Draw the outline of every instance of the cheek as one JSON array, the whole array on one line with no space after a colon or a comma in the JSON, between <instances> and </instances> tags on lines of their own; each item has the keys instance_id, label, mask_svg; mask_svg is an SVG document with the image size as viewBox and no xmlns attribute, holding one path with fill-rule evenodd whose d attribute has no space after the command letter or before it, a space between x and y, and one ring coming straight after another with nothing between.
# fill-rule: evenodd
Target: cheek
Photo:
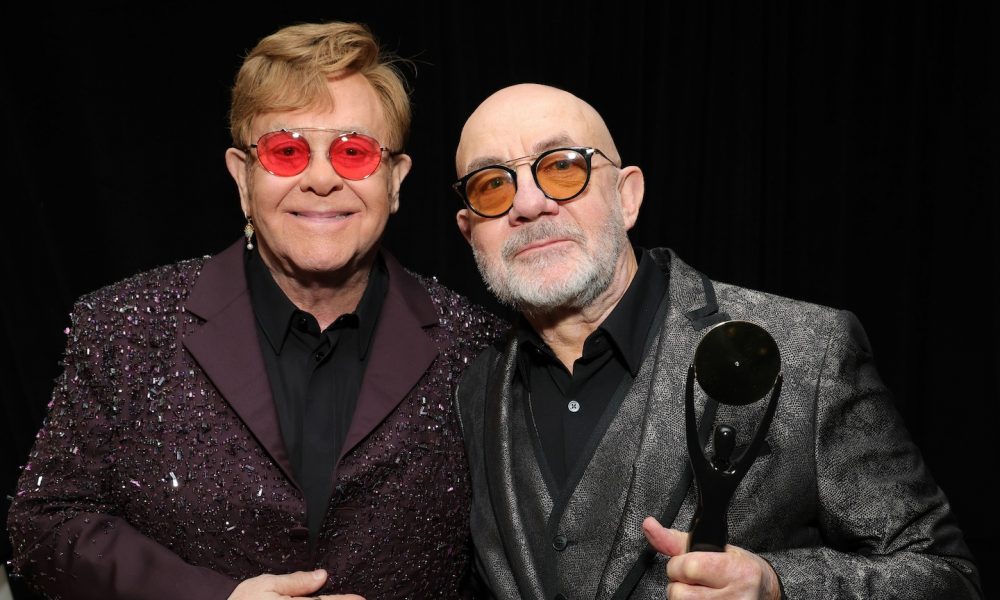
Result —
<instances>
[{"instance_id":1,"label":"cheek","mask_svg":"<svg viewBox=\"0 0 1000 600\"><path fill-rule=\"evenodd\" d=\"M383 180L370 178L352 183L351 188L355 195L362 201L369 216L376 217L380 220L385 219L391 214L395 212L394 205L394 200L388 196L388 189Z\"/></svg>"},{"instance_id":2,"label":"cheek","mask_svg":"<svg viewBox=\"0 0 1000 600\"><path fill-rule=\"evenodd\" d=\"M247 188L251 206L257 211L265 211L278 206L294 187L294 178L279 178L260 171L261 175L255 176L248 179L248 184Z\"/></svg>"},{"instance_id":3,"label":"cheek","mask_svg":"<svg viewBox=\"0 0 1000 600\"><path fill-rule=\"evenodd\" d=\"M496 220L477 224L472 226L471 237L471 242L473 246L478 252L493 256L499 254L505 239L504 233L497 227L490 226L497 224Z\"/></svg>"}]
</instances>

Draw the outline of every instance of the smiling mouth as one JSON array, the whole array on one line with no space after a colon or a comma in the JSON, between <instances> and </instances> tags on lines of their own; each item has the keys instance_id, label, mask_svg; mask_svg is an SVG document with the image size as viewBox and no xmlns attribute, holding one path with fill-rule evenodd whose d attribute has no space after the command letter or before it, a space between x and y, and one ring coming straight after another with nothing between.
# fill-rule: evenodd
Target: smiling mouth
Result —
<instances>
[{"instance_id":1,"label":"smiling mouth","mask_svg":"<svg viewBox=\"0 0 1000 600\"><path fill-rule=\"evenodd\" d=\"M344 220L356 214L352 212L310 212L312 211L296 212L291 212L292 216L315 220L332 220L330 221Z\"/></svg>"}]
</instances>

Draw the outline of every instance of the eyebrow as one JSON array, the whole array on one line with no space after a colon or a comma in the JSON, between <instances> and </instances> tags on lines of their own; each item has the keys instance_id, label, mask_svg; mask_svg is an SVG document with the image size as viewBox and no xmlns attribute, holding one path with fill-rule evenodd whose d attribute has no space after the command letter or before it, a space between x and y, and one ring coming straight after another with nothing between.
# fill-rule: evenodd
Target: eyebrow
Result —
<instances>
[{"instance_id":1,"label":"eyebrow","mask_svg":"<svg viewBox=\"0 0 1000 600\"><path fill-rule=\"evenodd\" d=\"M530 156L555 148L578 145L565 131L537 142L531 148L531 152L526 156ZM516 157L509 159L491 155L476 158L469 163L466 168L466 173L485 167L499 164L520 158Z\"/></svg>"}]
</instances>

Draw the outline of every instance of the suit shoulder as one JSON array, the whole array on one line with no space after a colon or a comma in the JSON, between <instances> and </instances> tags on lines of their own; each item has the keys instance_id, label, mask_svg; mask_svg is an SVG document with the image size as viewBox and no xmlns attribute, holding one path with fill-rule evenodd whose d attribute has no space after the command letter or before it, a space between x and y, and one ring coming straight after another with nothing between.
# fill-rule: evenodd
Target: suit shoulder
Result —
<instances>
[{"instance_id":1,"label":"suit shoulder","mask_svg":"<svg viewBox=\"0 0 1000 600\"><path fill-rule=\"evenodd\" d=\"M74 304L73 314L108 314L143 313L150 314L175 311L184 303L208 256L194 258L156 267L130 276L80 296Z\"/></svg>"},{"instance_id":2,"label":"suit shoulder","mask_svg":"<svg viewBox=\"0 0 1000 600\"><path fill-rule=\"evenodd\" d=\"M438 314L439 325L458 336L465 338L480 348L485 347L502 336L510 327L509 323L489 310L472 302L465 296L441 284L436 277L429 277L407 270L426 290Z\"/></svg>"},{"instance_id":3,"label":"suit shoulder","mask_svg":"<svg viewBox=\"0 0 1000 600\"><path fill-rule=\"evenodd\" d=\"M731 319L746 320L760 324L774 337L781 347L791 349L808 349L812 352L823 351L831 345L838 345L864 355L871 355L871 347L865 329L856 315L851 311L721 282L713 282L721 310L727 313Z\"/></svg>"},{"instance_id":4,"label":"suit shoulder","mask_svg":"<svg viewBox=\"0 0 1000 600\"><path fill-rule=\"evenodd\" d=\"M731 314L731 318L739 318L737 314L762 318L768 320L777 319L829 324L852 315L849 311L812 302L792 298L769 292L754 289L724 282L712 281L720 306Z\"/></svg>"}]
</instances>

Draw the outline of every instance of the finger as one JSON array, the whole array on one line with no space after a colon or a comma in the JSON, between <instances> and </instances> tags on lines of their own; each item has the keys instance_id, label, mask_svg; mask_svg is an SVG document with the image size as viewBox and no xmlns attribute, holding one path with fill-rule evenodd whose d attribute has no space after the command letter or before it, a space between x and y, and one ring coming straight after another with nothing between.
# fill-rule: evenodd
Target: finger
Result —
<instances>
[{"instance_id":1,"label":"finger","mask_svg":"<svg viewBox=\"0 0 1000 600\"><path fill-rule=\"evenodd\" d=\"M672 529L664 528L654 517L647 517L643 522L642 527L645 535L650 544L656 551L668 556L676 556L682 554L686 551L688 534Z\"/></svg>"},{"instance_id":2,"label":"finger","mask_svg":"<svg viewBox=\"0 0 1000 600\"><path fill-rule=\"evenodd\" d=\"M327 578L327 572L321 568L313 571L300 571L279 575L275 575L269 579L269 590L282 595L294 597L299 596L306 596L322 587Z\"/></svg>"},{"instance_id":3,"label":"finger","mask_svg":"<svg viewBox=\"0 0 1000 600\"><path fill-rule=\"evenodd\" d=\"M666 573L669 581L684 584L682 588L686 589L691 586L714 588L724 587L724 582L720 586L718 579L722 576L719 570L720 566L715 563L716 553L694 552L672 558L667 562Z\"/></svg>"},{"instance_id":4,"label":"finger","mask_svg":"<svg viewBox=\"0 0 1000 600\"><path fill-rule=\"evenodd\" d=\"M726 545L726 552L690 552L667 561L667 576L669 580L696 586L718 589L736 589L755 588L759 585L761 569L757 565L754 556L734 546Z\"/></svg>"},{"instance_id":5,"label":"finger","mask_svg":"<svg viewBox=\"0 0 1000 600\"><path fill-rule=\"evenodd\" d=\"M319 600L366 600L362 597L357 595L351 594L345 594L341 595L324 595L316 597Z\"/></svg>"}]
</instances>

